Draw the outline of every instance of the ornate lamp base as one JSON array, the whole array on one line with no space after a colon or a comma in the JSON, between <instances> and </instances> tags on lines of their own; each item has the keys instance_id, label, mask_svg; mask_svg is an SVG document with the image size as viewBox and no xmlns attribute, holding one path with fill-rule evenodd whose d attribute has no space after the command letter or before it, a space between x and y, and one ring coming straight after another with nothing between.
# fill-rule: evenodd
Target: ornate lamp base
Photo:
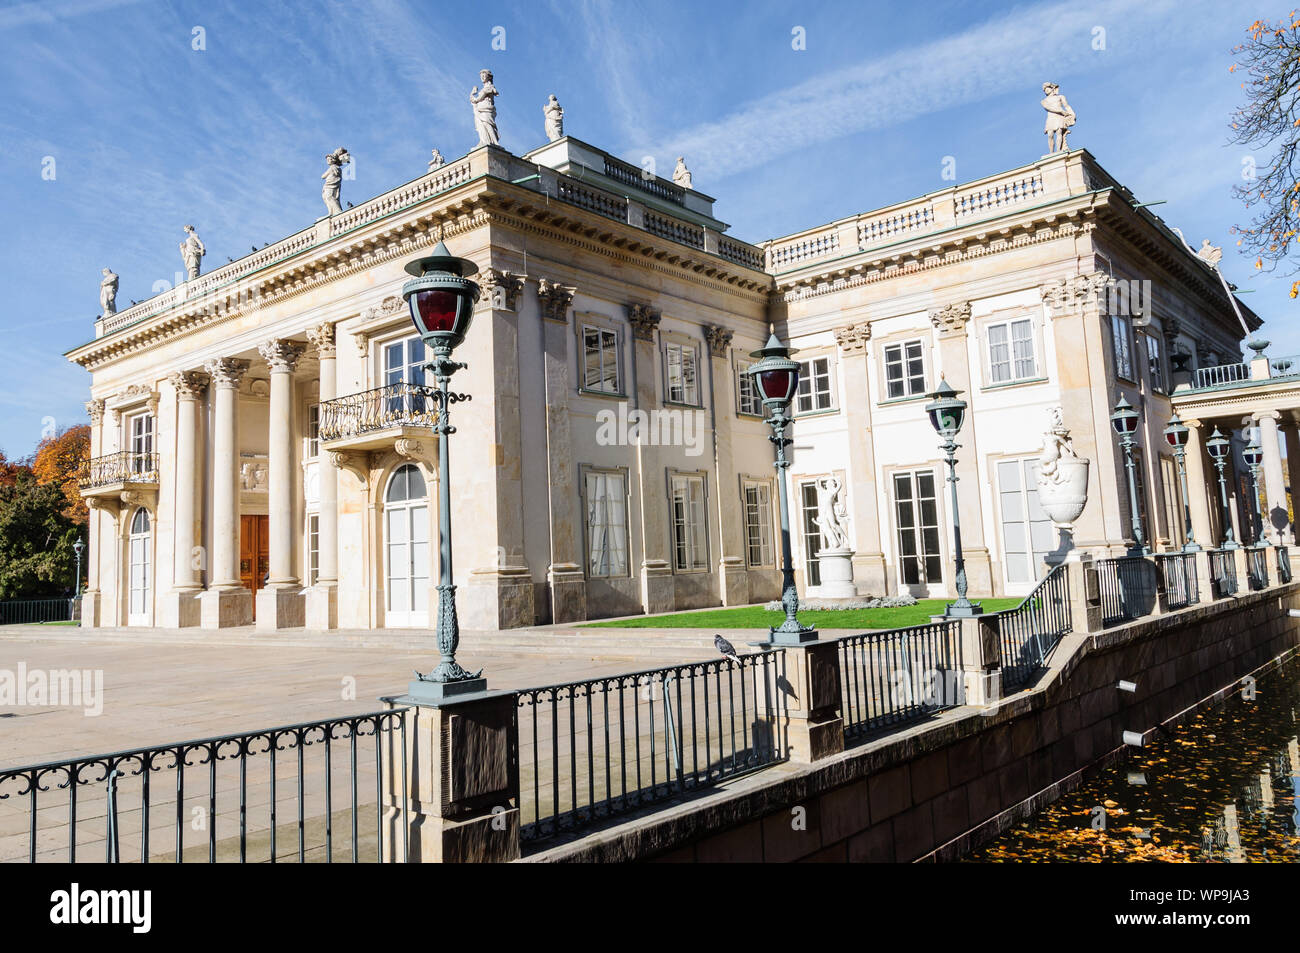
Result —
<instances>
[{"instance_id":1,"label":"ornate lamp base","mask_svg":"<svg viewBox=\"0 0 1300 953\"><path fill-rule=\"evenodd\" d=\"M984 614L984 610L981 605L969 602L964 605L954 603L947 606L944 614L944 618L972 618Z\"/></svg>"},{"instance_id":2,"label":"ornate lamp base","mask_svg":"<svg viewBox=\"0 0 1300 953\"><path fill-rule=\"evenodd\" d=\"M487 692L487 678L475 677L460 680L439 682L418 678L411 681L408 686L408 697L412 703L436 703L471 694Z\"/></svg>"}]
</instances>

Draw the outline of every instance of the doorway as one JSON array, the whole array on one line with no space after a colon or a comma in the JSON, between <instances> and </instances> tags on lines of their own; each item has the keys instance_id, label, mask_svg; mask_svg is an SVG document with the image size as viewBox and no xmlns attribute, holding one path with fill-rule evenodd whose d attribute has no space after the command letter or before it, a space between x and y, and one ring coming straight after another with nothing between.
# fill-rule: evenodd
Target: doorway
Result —
<instances>
[{"instance_id":1,"label":"doorway","mask_svg":"<svg viewBox=\"0 0 1300 953\"><path fill-rule=\"evenodd\" d=\"M240 545L240 577L242 586L254 593L264 587L264 581L269 571L269 517L265 515L242 515L241 520ZM254 598L254 615L256 603Z\"/></svg>"}]
</instances>

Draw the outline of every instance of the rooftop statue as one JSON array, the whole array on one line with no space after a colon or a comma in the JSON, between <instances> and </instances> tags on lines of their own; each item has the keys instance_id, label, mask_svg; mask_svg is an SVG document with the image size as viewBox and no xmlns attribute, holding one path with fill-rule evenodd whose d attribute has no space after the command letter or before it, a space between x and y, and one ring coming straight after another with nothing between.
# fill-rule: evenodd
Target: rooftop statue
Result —
<instances>
[{"instance_id":1,"label":"rooftop statue","mask_svg":"<svg viewBox=\"0 0 1300 953\"><path fill-rule=\"evenodd\" d=\"M477 85L471 89L470 101L473 106L475 126L478 136L478 147L487 144L500 145L496 119L495 99L499 94L492 81L493 75L491 70L480 70L481 91Z\"/></svg>"},{"instance_id":2,"label":"rooftop statue","mask_svg":"<svg viewBox=\"0 0 1300 953\"><path fill-rule=\"evenodd\" d=\"M1045 132L1049 140L1048 154L1068 151L1067 143L1068 131L1076 122L1076 116L1063 95L1061 95L1057 84L1048 82L1042 85L1044 96L1040 103L1047 112Z\"/></svg>"},{"instance_id":3,"label":"rooftop statue","mask_svg":"<svg viewBox=\"0 0 1300 953\"><path fill-rule=\"evenodd\" d=\"M438 149L434 148L432 151L432 156L428 165L428 171L431 172L443 167L446 163L444 158Z\"/></svg>"},{"instance_id":4,"label":"rooftop statue","mask_svg":"<svg viewBox=\"0 0 1300 953\"><path fill-rule=\"evenodd\" d=\"M1221 247L1212 246L1210 239L1203 239L1202 245L1197 253L1197 257L1207 262L1212 266L1217 268L1222 256L1222 251Z\"/></svg>"},{"instance_id":5,"label":"rooftop statue","mask_svg":"<svg viewBox=\"0 0 1300 953\"><path fill-rule=\"evenodd\" d=\"M180 252L183 258L189 280L199 277L202 257L206 254L206 250L193 225L186 224L183 228L187 234L187 239L179 244Z\"/></svg>"},{"instance_id":6,"label":"rooftop statue","mask_svg":"<svg viewBox=\"0 0 1300 953\"><path fill-rule=\"evenodd\" d=\"M692 175L685 165L683 156L679 156L676 161L676 165L672 177L675 184L688 189L692 188Z\"/></svg>"},{"instance_id":7,"label":"rooftop statue","mask_svg":"<svg viewBox=\"0 0 1300 953\"><path fill-rule=\"evenodd\" d=\"M325 157L328 164L326 172L321 177L324 181L322 192L322 197L327 208L327 213L332 216L341 212L342 208L340 202L341 192L342 166L353 161L346 148L340 147Z\"/></svg>"},{"instance_id":8,"label":"rooftop statue","mask_svg":"<svg viewBox=\"0 0 1300 953\"><path fill-rule=\"evenodd\" d=\"M100 299L103 317L110 316L116 312L115 302L119 281L119 276L106 267L102 269L103 276L100 287Z\"/></svg>"},{"instance_id":9,"label":"rooftop statue","mask_svg":"<svg viewBox=\"0 0 1300 953\"><path fill-rule=\"evenodd\" d=\"M548 101L543 108L545 119L545 131L549 141L553 142L563 137L563 118L564 112L555 95L551 94Z\"/></svg>"}]
</instances>

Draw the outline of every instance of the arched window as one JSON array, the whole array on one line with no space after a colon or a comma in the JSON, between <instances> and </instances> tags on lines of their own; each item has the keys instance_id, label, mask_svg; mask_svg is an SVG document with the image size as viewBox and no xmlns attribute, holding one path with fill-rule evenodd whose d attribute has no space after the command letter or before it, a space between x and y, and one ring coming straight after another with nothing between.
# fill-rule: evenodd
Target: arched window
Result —
<instances>
[{"instance_id":1,"label":"arched window","mask_svg":"<svg viewBox=\"0 0 1300 953\"><path fill-rule=\"evenodd\" d=\"M150 516L146 509L138 508L131 519L128 546L128 625L149 625L151 605L151 555L152 545Z\"/></svg>"},{"instance_id":2,"label":"arched window","mask_svg":"<svg viewBox=\"0 0 1300 953\"><path fill-rule=\"evenodd\" d=\"M418 467L410 463L397 468L390 477L384 496L384 543L386 586L386 624L390 626L428 626L429 544L429 515L426 483Z\"/></svg>"}]
</instances>

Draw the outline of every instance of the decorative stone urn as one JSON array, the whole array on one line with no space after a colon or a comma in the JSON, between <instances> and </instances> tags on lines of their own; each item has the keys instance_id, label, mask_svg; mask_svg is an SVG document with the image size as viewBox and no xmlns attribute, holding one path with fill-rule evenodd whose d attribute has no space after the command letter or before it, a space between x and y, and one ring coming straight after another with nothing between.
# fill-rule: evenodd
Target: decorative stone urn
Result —
<instances>
[{"instance_id":1,"label":"decorative stone urn","mask_svg":"<svg viewBox=\"0 0 1300 953\"><path fill-rule=\"evenodd\" d=\"M1072 529L1072 524L1081 514L1086 503L1089 478L1089 460L1075 457L1061 459L1056 462L1055 479L1046 481L1040 479L1038 487L1038 499L1043 510L1058 528L1068 531Z\"/></svg>"}]
</instances>

